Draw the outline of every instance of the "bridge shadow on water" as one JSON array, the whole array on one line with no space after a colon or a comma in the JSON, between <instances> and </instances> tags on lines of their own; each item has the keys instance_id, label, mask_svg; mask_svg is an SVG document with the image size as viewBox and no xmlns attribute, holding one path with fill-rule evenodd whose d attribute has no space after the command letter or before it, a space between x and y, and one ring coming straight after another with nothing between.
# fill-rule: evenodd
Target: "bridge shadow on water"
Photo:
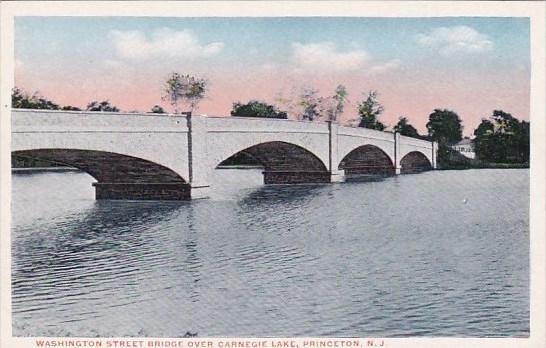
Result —
<instances>
[{"instance_id":1,"label":"bridge shadow on water","mask_svg":"<svg viewBox=\"0 0 546 348\"><path fill-rule=\"evenodd\" d=\"M345 178L345 182L348 183L356 183L377 182L381 182L393 177L395 177L391 175L352 175L354 176L349 176Z\"/></svg>"},{"instance_id":2,"label":"bridge shadow on water","mask_svg":"<svg viewBox=\"0 0 546 348\"><path fill-rule=\"evenodd\" d=\"M149 240L144 240L143 235L166 221L173 219L178 211L190 202L114 201L97 201L89 208L63 217L62 220L54 219L41 224L22 227L16 233L12 247L17 249L17 255L43 255L39 258L18 258L14 264L14 268L23 275L28 272L32 273L41 268L45 267L51 269L66 266L68 260L72 263L84 266L88 262L92 262L103 256L105 251L114 252L120 252L121 258L125 251L138 252L139 248L150 249ZM18 235L23 235L20 241Z\"/></svg>"},{"instance_id":3,"label":"bridge shadow on water","mask_svg":"<svg viewBox=\"0 0 546 348\"><path fill-rule=\"evenodd\" d=\"M299 185L264 185L251 192L242 198L239 202L240 205L267 204L275 205L278 204L287 204L304 201L308 199L319 192L323 191L328 188L328 184L303 184Z\"/></svg>"},{"instance_id":4,"label":"bridge shadow on water","mask_svg":"<svg viewBox=\"0 0 546 348\"><path fill-rule=\"evenodd\" d=\"M124 302L128 306L137 301L155 301L155 293L177 285L181 280L187 282L186 291L189 301L198 303L200 295L198 285L201 278L202 261L199 256L199 225L203 218L200 207L189 202L117 201L97 201L89 208L62 218L13 230L12 252L17 256L12 264L13 314L27 316L29 311L36 310L45 312L56 311L59 304L70 307L75 314L79 309L77 299L81 298L82 303L97 302L101 305L87 313L86 317L110 310L110 304L101 302L100 297L95 297L95 292L99 291L106 297L113 298L112 308ZM36 292L47 293L49 298L37 302L39 309L31 307L28 302ZM159 278L168 280L161 283L153 282ZM147 291L139 291L145 285Z\"/></svg>"}]
</instances>

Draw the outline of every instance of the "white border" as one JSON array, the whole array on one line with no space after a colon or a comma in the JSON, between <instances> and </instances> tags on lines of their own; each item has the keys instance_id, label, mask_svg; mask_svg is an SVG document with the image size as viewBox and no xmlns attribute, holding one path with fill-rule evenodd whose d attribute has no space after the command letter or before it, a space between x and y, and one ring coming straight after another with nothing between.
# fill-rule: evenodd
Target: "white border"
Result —
<instances>
[{"instance_id":1,"label":"white border","mask_svg":"<svg viewBox=\"0 0 546 348\"><path fill-rule=\"evenodd\" d=\"M427 1L387 1L383 2L371 1L266 1L262 2L240 1L150 2L146 1L130 2L68 2L23 1L1 3L1 30L0 43L1 47L0 126L0 256L0 290L1 294L0 309L0 346L5 348L34 347L34 338L11 338L11 312L10 207L10 116L9 109L14 76L13 22L15 16L127 16L182 17L275 17L279 16L394 17L453 17L462 16L529 17L531 28L531 103L530 112L532 145L531 150L530 254L531 258L530 337L526 339L501 338L426 338L384 339L384 347L492 347L496 348L511 347L546 347L545 334L545 304L546 246L545 231L546 163L545 159L546 113L545 25L546 3L539 1L504 2L496 1ZM217 342L222 339L211 339L207 341ZM305 338L297 338L296 342L302 342ZM363 339L364 347L367 339Z\"/></svg>"}]
</instances>

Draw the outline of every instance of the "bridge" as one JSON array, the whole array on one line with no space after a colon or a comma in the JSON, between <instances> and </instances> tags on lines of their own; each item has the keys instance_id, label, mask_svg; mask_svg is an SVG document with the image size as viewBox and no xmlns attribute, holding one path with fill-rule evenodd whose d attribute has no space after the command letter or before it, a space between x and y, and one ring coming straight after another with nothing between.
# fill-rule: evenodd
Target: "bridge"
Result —
<instances>
[{"instance_id":1,"label":"bridge","mask_svg":"<svg viewBox=\"0 0 546 348\"><path fill-rule=\"evenodd\" d=\"M97 199L185 200L206 197L210 188L210 180L213 170L237 156L250 158L262 165L265 184L330 183L361 175L392 175L418 172L435 168L437 147L435 143L386 132L341 126L335 123L240 117L211 117L161 114L61 111L14 109L12 113L12 155L46 160L77 168L92 175Z\"/></svg>"}]
</instances>

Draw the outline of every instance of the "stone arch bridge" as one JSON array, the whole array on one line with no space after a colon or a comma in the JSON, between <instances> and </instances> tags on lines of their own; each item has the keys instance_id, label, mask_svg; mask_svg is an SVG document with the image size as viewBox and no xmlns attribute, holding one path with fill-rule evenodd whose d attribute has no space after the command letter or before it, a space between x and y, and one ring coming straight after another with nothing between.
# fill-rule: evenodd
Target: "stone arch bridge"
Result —
<instances>
[{"instance_id":1,"label":"stone arch bridge","mask_svg":"<svg viewBox=\"0 0 546 348\"><path fill-rule=\"evenodd\" d=\"M155 199L183 200L207 196L212 171L231 157L244 155L252 158L263 166L264 184L328 183L359 175L378 174L391 175L418 172L436 168L437 144L392 133L340 126L329 122L309 122L260 118L187 116L181 115L33 110L16 109L12 111L12 134L11 145L12 155L41 159L68 165L86 172L95 178L96 199Z\"/></svg>"}]
</instances>

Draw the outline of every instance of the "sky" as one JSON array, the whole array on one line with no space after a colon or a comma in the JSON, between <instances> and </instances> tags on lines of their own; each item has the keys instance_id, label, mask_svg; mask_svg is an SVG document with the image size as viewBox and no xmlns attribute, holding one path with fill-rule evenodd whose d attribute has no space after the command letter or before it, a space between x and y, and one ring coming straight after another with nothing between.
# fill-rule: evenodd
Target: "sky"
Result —
<instances>
[{"instance_id":1,"label":"sky","mask_svg":"<svg viewBox=\"0 0 546 348\"><path fill-rule=\"evenodd\" d=\"M348 90L348 102L339 122L347 124L357 118L357 105L371 89L376 91L385 110L379 119L390 127L394 126L400 116L405 116L421 133L425 133L429 114L436 108L454 110L463 121L465 135L471 135L481 119L489 117L494 109L501 109L520 119L529 120L530 63L529 18L463 17L429 18L347 18L325 17L219 18L91 17L17 17L15 23L15 85L30 93L36 92L59 104L84 108L90 101L106 99L124 111L148 111L157 103L169 111L173 108L162 99L162 85L172 72L197 76L208 80L207 96L199 105L198 113L214 116L228 116L234 102L245 102L255 99L285 107L280 101L297 99L303 88L315 88L324 98L333 95L335 87L342 83Z\"/></svg>"}]
</instances>

